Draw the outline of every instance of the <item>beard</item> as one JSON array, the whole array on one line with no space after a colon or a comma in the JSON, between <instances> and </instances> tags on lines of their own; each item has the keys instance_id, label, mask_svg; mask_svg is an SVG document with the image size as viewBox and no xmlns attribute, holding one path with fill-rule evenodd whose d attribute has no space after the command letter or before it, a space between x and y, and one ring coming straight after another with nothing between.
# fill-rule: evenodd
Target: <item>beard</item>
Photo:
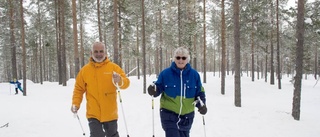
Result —
<instances>
[{"instance_id":1,"label":"beard","mask_svg":"<svg viewBox=\"0 0 320 137\"><path fill-rule=\"evenodd\" d=\"M107 55L102 55L104 56L92 56L93 60L98 63L103 62L105 60L106 56Z\"/></svg>"}]
</instances>

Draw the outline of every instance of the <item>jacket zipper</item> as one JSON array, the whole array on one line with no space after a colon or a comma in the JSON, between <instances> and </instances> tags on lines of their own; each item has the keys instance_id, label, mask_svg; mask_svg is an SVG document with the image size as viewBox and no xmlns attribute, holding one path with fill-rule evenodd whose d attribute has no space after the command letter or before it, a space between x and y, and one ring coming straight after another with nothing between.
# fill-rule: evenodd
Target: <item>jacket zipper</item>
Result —
<instances>
[{"instance_id":1,"label":"jacket zipper","mask_svg":"<svg viewBox=\"0 0 320 137\"><path fill-rule=\"evenodd\" d=\"M180 94L180 109L178 117L178 120L176 124L178 129L180 129L179 124L180 120L181 122L180 116L182 112L183 102L182 104L183 97L183 93L184 89L183 84L183 79L182 74L183 70L181 70L180 73L180 86L181 84L180 89L181 87Z\"/></svg>"}]
</instances>

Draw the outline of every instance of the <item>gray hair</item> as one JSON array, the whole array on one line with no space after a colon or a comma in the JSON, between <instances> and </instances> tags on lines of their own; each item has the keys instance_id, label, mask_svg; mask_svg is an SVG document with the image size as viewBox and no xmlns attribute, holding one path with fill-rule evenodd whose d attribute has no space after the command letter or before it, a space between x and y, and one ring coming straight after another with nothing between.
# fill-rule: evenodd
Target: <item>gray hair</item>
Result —
<instances>
[{"instance_id":1,"label":"gray hair","mask_svg":"<svg viewBox=\"0 0 320 137\"><path fill-rule=\"evenodd\" d=\"M94 42L91 47L91 52L93 52L93 47L96 45L102 45L104 47L105 53L106 51L106 47L104 43L102 42Z\"/></svg>"},{"instance_id":2,"label":"gray hair","mask_svg":"<svg viewBox=\"0 0 320 137\"><path fill-rule=\"evenodd\" d=\"M174 58L179 54L183 55L183 56L187 57L187 62L191 61L190 60L190 56L189 52L186 48L182 47L177 47L179 48L175 49L174 54Z\"/></svg>"}]
</instances>

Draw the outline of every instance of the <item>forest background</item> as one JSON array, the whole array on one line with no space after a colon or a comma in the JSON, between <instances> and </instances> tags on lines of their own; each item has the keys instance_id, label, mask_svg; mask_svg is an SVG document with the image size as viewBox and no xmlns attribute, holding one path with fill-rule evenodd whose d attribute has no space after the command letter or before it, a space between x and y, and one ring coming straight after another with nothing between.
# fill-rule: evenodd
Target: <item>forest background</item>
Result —
<instances>
[{"instance_id":1,"label":"forest background","mask_svg":"<svg viewBox=\"0 0 320 137\"><path fill-rule=\"evenodd\" d=\"M287 6L288 0L210 0L167 0L114 0L110 1L94 0L1 0L0 11L0 82L7 82L16 78L41 83L45 81L56 82L65 87L69 78L75 78L80 68L87 63L90 56L91 44L95 41L104 42L107 46L108 58L123 68L128 75L142 76L144 80L144 94L146 87L145 75L158 74L163 69L169 66L172 59L172 50L179 46L187 47L191 53L191 66L203 74L203 82L206 83L207 72L214 72L210 77L221 76L221 94L224 94L226 75L235 75L235 106L241 106L240 75L244 71L254 80L264 78L268 82L273 85L277 79L279 89L281 89L281 76L293 77L295 83L295 91L301 88L302 73L307 74L313 74L316 81L319 74L320 59L318 55L320 35L320 1L310 1L298 0L292 8ZM25 97L27 94L25 81L23 85Z\"/></svg>"}]
</instances>

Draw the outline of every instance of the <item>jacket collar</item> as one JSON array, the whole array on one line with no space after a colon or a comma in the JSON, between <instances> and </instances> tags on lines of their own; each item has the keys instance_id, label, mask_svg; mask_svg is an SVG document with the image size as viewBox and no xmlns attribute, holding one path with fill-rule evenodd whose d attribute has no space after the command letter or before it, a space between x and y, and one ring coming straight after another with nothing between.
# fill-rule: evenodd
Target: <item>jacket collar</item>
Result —
<instances>
[{"instance_id":1,"label":"jacket collar","mask_svg":"<svg viewBox=\"0 0 320 137\"><path fill-rule=\"evenodd\" d=\"M100 67L108 63L109 62L111 61L106 57L104 61L100 62L95 62L92 57L90 57L89 62L92 66L96 67Z\"/></svg>"},{"instance_id":2,"label":"jacket collar","mask_svg":"<svg viewBox=\"0 0 320 137\"><path fill-rule=\"evenodd\" d=\"M172 62L170 68L175 72L179 74L180 74L181 69L177 68L177 67L175 63L176 62ZM183 70L183 74L184 74L191 69L191 66L188 62Z\"/></svg>"}]
</instances>

